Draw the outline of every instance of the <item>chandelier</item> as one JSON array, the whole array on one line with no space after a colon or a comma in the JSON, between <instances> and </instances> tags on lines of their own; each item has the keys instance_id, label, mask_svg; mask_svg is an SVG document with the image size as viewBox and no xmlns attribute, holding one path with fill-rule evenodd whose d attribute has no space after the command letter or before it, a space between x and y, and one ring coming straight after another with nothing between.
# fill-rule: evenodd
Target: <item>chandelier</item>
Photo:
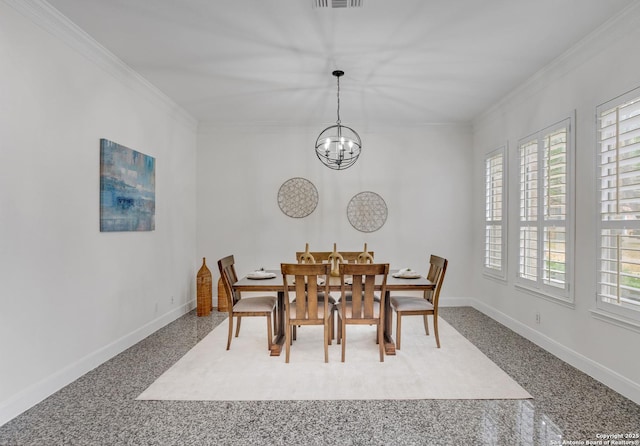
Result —
<instances>
[{"instance_id":1,"label":"chandelier","mask_svg":"<svg viewBox=\"0 0 640 446\"><path fill-rule=\"evenodd\" d=\"M357 160L363 147L358 133L349 127L341 125L340 114L340 77L344 75L344 71L338 70L331 72L337 79L337 119L336 124L326 128L321 132L316 141L315 146L316 154L320 160L328 167L335 170L342 170L352 166Z\"/></svg>"}]
</instances>

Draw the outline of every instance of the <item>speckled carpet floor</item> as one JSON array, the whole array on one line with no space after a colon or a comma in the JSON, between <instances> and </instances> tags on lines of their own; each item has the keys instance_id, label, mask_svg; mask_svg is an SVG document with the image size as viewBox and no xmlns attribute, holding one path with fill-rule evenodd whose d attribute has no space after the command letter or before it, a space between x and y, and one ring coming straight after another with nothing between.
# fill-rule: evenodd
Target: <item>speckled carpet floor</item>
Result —
<instances>
[{"instance_id":1,"label":"speckled carpet floor","mask_svg":"<svg viewBox=\"0 0 640 446\"><path fill-rule=\"evenodd\" d=\"M279 357L271 357L266 347L265 318L243 318L240 336L233 339L230 351L226 350L228 320L220 325L195 346L139 396L138 400L243 400L359 400L382 399L526 399L532 396L440 317L439 328L442 349L436 348L432 326L430 336L425 335L421 317L403 317L402 350L380 362L374 326L347 326L346 362L341 363L341 345L334 343L329 346L329 362L324 364L323 339L323 328L319 326L301 327L291 349L290 364L285 363L284 354ZM227 385L232 379L237 385Z\"/></svg>"}]
</instances>

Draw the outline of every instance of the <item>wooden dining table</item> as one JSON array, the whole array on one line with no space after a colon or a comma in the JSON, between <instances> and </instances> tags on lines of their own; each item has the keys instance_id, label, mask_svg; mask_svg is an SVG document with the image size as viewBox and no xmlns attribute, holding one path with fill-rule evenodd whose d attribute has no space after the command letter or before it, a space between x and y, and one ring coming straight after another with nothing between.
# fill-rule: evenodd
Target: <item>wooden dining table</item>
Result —
<instances>
[{"instance_id":1,"label":"wooden dining table","mask_svg":"<svg viewBox=\"0 0 640 446\"><path fill-rule=\"evenodd\" d=\"M284 345L285 331L284 301L285 293L282 275L279 270L266 270L266 272L274 273L277 277L273 278L250 279L246 275L233 284L234 289L240 292L276 292L278 297L277 310L275 322L274 338L271 349L271 356L279 356ZM391 270L387 278L384 313L384 326L385 354L390 355L395 355L395 342L392 335L392 310L390 306L390 293L396 291L420 291L431 290L435 289L435 284L422 276L417 278L404 278L392 277L399 270ZM330 276L329 283L330 292L341 292L341 282L339 277ZM289 291L295 291L291 285Z\"/></svg>"}]
</instances>

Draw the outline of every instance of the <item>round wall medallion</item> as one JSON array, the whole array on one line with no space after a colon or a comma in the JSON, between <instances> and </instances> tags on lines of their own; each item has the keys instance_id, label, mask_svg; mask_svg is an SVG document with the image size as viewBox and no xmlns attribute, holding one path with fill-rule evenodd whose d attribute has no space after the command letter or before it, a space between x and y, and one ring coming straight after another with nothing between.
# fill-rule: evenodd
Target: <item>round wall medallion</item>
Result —
<instances>
[{"instance_id":1,"label":"round wall medallion","mask_svg":"<svg viewBox=\"0 0 640 446\"><path fill-rule=\"evenodd\" d=\"M278 204L282 212L288 216L295 218L299 218L306 217L314 211L318 203L319 197L317 189L309 180L299 177L295 177L284 182L281 186L278 192Z\"/></svg>"},{"instance_id":2,"label":"round wall medallion","mask_svg":"<svg viewBox=\"0 0 640 446\"><path fill-rule=\"evenodd\" d=\"M376 231L382 227L387 220L388 210L385 201L377 193L366 191L355 195L350 201L347 208L347 212L348 220L354 228L362 232L372 232Z\"/></svg>"}]
</instances>

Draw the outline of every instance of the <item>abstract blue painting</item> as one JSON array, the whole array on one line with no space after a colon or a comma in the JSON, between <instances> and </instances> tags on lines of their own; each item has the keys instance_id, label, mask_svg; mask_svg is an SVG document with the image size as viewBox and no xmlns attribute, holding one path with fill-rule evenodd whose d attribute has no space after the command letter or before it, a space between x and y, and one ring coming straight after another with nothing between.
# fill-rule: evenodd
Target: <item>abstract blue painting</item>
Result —
<instances>
[{"instance_id":1,"label":"abstract blue painting","mask_svg":"<svg viewBox=\"0 0 640 446\"><path fill-rule=\"evenodd\" d=\"M155 229L155 158L141 153L106 139L100 139L100 232L130 231L151 231Z\"/></svg>"}]
</instances>

